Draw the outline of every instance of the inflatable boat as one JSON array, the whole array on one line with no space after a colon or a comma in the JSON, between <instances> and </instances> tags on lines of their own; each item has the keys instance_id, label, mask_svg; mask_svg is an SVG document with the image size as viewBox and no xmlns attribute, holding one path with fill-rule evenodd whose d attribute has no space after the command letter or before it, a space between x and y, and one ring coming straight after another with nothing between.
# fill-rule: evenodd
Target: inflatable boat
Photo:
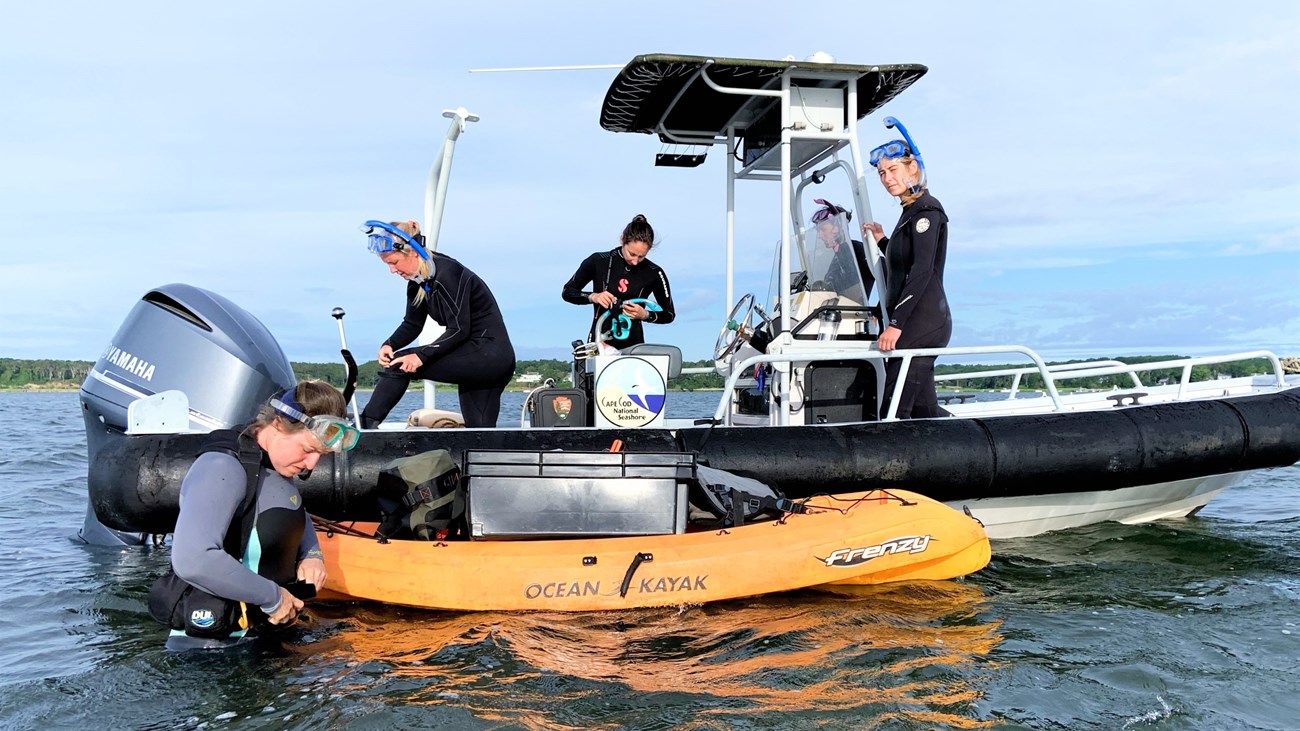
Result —
<instances>
[{"instance_id":1,"label":"inflatable boat","mask_svg":"<svg viewBox=\"0 0 1300 731\"><path fill-rule=\"evenodd\" d=\"M322 598L365 600L442 610L539 610L588 611L703 603L831 584L859 585L914 580L952 579L980 570L991 558L986 534L976 520L940 503L908 491L875 491L810 498L802 503L807 512L727 529L647 536L550 540L459 541L379 540L372 535L375 524L318 523L317 531L328 574Z\"/></svg>"},{"instance_id":2,"label":"inflatable boat","mask_svg":"<svg viewBox=\"0 0 1300 731\"><path fill-rule=\"evenodd\" d=\"M851 204L857 221L872 221L856 125L925 75L925 66L655 55L635 57L613 80L601 112L601 126L617 133L648 134L686 151L655 155L658 167L687 168L700 165L714 147L723 151L729 202L740 179L781 183L771 292L764 298L734 292L732 205L728 211L719 287L733 306L721 319L712 368L727 379L714 415L700 420L674 418L670 382L682 372L681 350L671 344L643 344L609 355L596 342L574 349L573 389L539 389L534 416L509 429L431 429L397 423L366 431L355 451L324 457L301 489L308 509L331 520L377 520L374 491L378 472L391 459L442 447L458 459L469 449L600 450L620 439L628 450L693 452L703 464L762 481L793 499L870 489L913 490L976 516L995 540L1107 521L1139 522L1190 515L1251 471L1300 461L1300 376L1287 373L1277 355L1260 350L1135 365L1105 360L1049 366L1033 349L1018 345L973 345L882 353L875 342L882 325L881 261L872 244L867 269L848 282L829 275L827 258L813 231L802 227L804 200L818 194ZM80 389L89 451L89 500L83 538L94 543L134 542L174 528L180 482L206 431L243 423L266 398L294 384L293 371L274 337L252 314L216 293L181 283L152 289L135 305ZM1025 365L960 375L961 382L977 389L982 379L1011 378L1005 398L948 404L949 417L899 420L885 392L885 362L896 358L905 372L915 357L950 359L1009 357ZM427 194L424 229L435 246L453 145L472 115L457 109ZM1064 393L1071 379L1105 377L1115 384L1112 392ZM1254 375L1231 377L1215 370L1237 360L1261 364ZM634 372L644 408L618 395ZM1041 382L1042 396L1026 399L1019 386L1030 375Z\"/></svg>"}]
</instances>

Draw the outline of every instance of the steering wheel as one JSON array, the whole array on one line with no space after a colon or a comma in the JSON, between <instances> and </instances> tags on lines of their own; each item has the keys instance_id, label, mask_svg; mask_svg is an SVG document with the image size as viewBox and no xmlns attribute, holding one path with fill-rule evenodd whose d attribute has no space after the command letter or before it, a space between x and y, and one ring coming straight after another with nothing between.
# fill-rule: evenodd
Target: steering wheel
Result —
<instances>
[{"instance_id":1,"label":"steering wheel","mask_svg":"<svg viewBox=\"0 0 1300 731\"><path fill-rule=\"evenodd\" d=\"M743 342L748 341L755 328L752 322L753 315L757 312L761 321L766 324L770 321L757 305L753 293L746 293L737 302L730 312L715 343L714 360L722 360L735 352Z\"/></svg>"}]
</instances>

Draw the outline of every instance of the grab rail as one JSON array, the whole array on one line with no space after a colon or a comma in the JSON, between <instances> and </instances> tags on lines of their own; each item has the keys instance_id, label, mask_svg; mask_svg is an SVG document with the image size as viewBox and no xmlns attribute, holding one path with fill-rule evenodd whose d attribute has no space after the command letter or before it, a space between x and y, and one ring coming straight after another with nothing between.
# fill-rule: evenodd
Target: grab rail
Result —
<instances>
[{"instance_id":1,"label":"grab rail","mask_svg":"<svg viewBox=\"0 0 1300 731\"><path fill-rule=\"evenodd\" d=\"M1181 378L1176 398L1184 398L1191 381L1191 369L1197 366L1265 358L1272 364L1277 386L1286 386L1285 373L1278 356L1271 352L1261 350L1211 356L1192 357L1136 364L1128 364L1112 360L1048 366L1048 371L1054 374L1053 381L1110 375L1128 375L1136 387L1144 387L1138 372L1181 369ZM949 381L1012 375L1014 379L1009 398L1014 398L1021 376L1039 371L1033 367L1015 368L936 376L935 381Z\"/></svg>"},{"instance_id":2,"label":"grab rail","mask_svg":"<svg viewBox=\"0 0 1300 731\"><path fill-rule=\"evenodd\" d=\"M1036 352L1024 346L989 346L984 347L956 347L898 350L886 354L876 350L815 348L794 353L758 354L745 359L732 367L713 419L718 424L731 425L730 401L742 374L753 366L765 363L807 363L837 360L861 360L874 362L882 366L887 359L898 358L902 360L888 409L881 421L897 420L896 411L907 371L915 357L1003 354L1022 354L1033 362L1033 367L979 372L975 374L953 374L937 377L935 381L1013 375L1018 380L1021 375L1037 372L1043 379L1047 395L1053 406L1052 411L1061 412L1064 408L1055 383L1059 380L1107 375L1129 375L1138 387L1143 386L1136 372L1182 368L1182 373L1176 398L1186 398L1192 370L1195 366L1263 358L1272 364L1277 387L1286 386L1285 373L1278 356L1269 351L1252 351L1216 356L1205 356L1138 364L1125 364L1119 361L1100 361L1088 363L1047 365Z\"/></svg>"}]
</instances>

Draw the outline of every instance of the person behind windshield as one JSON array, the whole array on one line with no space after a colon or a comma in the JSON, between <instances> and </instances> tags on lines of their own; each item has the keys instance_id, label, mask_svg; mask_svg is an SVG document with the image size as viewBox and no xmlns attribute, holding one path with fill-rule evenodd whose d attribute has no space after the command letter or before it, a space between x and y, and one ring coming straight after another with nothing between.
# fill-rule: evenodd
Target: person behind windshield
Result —
<instances>
[{"instance_id":1,"label":"person behind windshield","mask_svg":"<svg viewBox=\"0 0 1300 731\"><path fill-rule=\"evenodd\" d=\"M887 142L871 151L870 164L876 168L881 182L889 194L898 197L903 209L892 235L885 238L882 226L875 222L865 223L862 228L864 235L871 236L884 253L888 326L879 336L877 344L880 351L887 353L897 349L937 348L948 345L952 331L952 320L943 284L947 245L948 219L941 204L928 190L924 160L902 124L890 117L885 120L887 126L896 126L904 139ZM949 415L938 404L934 380L934 357L913 358L906 376L897 409L898 418L921 418ZM891 359L886 363L885 411L897 381L901 359Z\"/></svg>"},{"instance_id":2,"label":"person behind windshield","mask_svg":"<svg viewBox=\"0 0 1300 731\"><path fill-rule=\"evenodd\" d=\"M173 629L166 645L169 650L228 647L245 642L265 628L263 621L277 626L292 623L305 605L282 585L297 579L321 588L327 573L313 526L292 477L314 468L322 455L354 447L360 433L343 419L346 405L340 391L321 381L305 381L264 403L250 424L240 430L220 430L212 432L181 483L178 515L171 552L172 569L178 578L218 598L247 603L252 627L221 637L198 637ZM228 531L241 529L244 517L238 512L248 493L248 475L239 457L241 437L253 440L248 448L260 453L261 465L252 503L255 512L245 554L238 558L226 549Z\"/></svg>"},{"instance_id":3,"label":"person behind windshield","mask_svg":"<svg viewBox=\"0 0 1300 731\"><path fill-rule=\"evenodd\" d=\"M361 227L369 235L368 246L392 272L407 281L405 318L378 350L379 380L360 417L363 428L376 428L405 394L410 382L418 378L456 385L463 419L466 427L496 427L499 414L501 394L514 376L516 364L515 353L494 294L480 277L452 257L424 249L424 240L415 221L387 223L371 220ZM427 317L446 327L442 334L430 344L401 351L421 333Z\"/></svg>"},{"instance_id":4,"label":"person behind windshield","mask_svg":"<svg viewBox=\"0 0 1300 731\"><path fill-rule=\"evenodd\" d=\"M669 324L676 318L667 275L659 266L646 258L655 241L654 231L645 216L638 214L625 226L617 247L607 252L596 252L587 257L563 287L562 299L573 304L593 306L593 319L588 338L590 343L596 340L596 327L601 315L620 302L624 303L619 313L610 313L601 325L602 340L618 349L645 342L642 322ZM615 337L614 330L620 313L631 321L623 338ZM632 299L649 299L652 295L660 310L652 311L640 304L626 302ZM594 285L591 291L583 289L588 284Z\"/></svg>"},{"instance_id":5,"label":"person behind windshield","mask_svg":"<svg viewBox=\"0 0 1300 731\"><path fill-rule=\"evenodd\" d=\"M866 303L866 292L872 279L866 261L864 242L849 239L845 228L852 219L853 212L819 198L813 201L824 206L810 216L819 240L825 248L832 252L832 258L825 275L825 282L832 290L860 303Z\"/></svg>"}]
</instances>

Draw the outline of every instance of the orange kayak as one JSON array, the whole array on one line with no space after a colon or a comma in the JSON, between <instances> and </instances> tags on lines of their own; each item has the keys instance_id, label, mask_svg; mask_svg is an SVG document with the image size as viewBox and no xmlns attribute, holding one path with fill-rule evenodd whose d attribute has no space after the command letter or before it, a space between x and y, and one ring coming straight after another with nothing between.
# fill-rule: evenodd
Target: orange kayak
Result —
<instances>
[{"instance_id":1,"label":"orange kayak","mask_svg":"<svg viewBox=\"0 0 1300 731\"><path fill-rule=\"evenodd\" d=\"M982 526L969 516L916 493L893 490L814 497L805 502L809 512L725 530L636 537L503 541L380 541L340 529L338 524L318 525L317 531L328 574L321 598L349 598L435 609L466 611L558 610L591 611L710 602L830 584L873 584L895 581L949 579L977 571L989 562L990 547ZM348 527L368 534L376 525L356 523Z\"/></svg>"}]
</instances>

